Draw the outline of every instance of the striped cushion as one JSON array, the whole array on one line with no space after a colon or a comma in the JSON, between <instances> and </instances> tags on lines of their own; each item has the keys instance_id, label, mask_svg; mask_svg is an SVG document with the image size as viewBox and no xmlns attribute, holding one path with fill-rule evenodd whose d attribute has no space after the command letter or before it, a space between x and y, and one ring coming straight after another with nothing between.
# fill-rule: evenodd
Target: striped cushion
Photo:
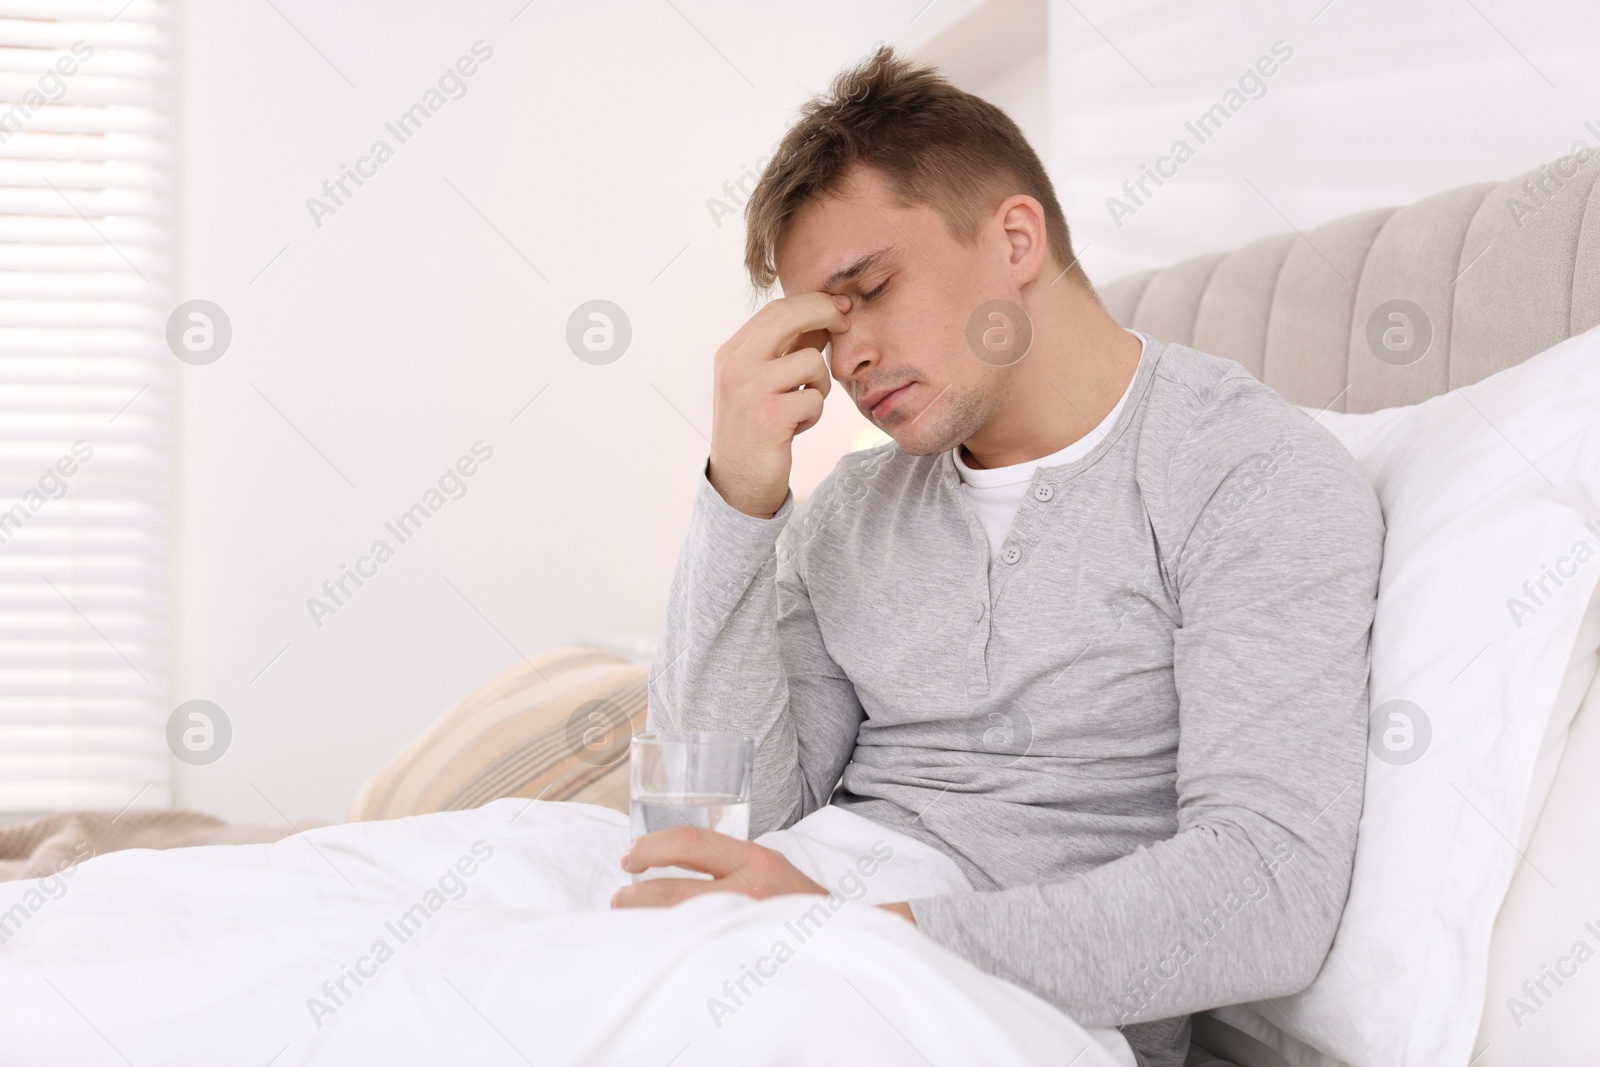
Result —
<instances>
[{"instance_id":1,"label":"striped cushion","mask_svg":"<svg viewBox=\"0 0 1600 1067\"><path fill-rule=\"evenodd\" d=\"M394 818L408 815L471 808L508 796L589 802L628 811L628 745L634 733L645 729L647 668L594 647L573 645L554 648L508 670L464 698L407 745L361 787L349 816L354 821Z\"/></svg>"}]
</instances>

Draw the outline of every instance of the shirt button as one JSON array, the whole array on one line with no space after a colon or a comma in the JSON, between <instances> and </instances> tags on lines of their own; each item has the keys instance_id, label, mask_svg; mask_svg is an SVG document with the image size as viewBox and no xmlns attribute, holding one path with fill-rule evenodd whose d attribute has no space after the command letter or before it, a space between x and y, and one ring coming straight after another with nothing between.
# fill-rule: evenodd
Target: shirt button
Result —
<instances>
[{"instance_id":1,"label":"shirt button","mask_svg":"<svg viewBox=\"0 0 1600 1067\"><path fill-rule=\"evenodd\" d=\"M986 606L980 602L975 607L973 614L973 618L975 622L981 622L986 612Z\"/></svg>"},{"instance_id":2,"label":"shirt button","mask_svg":"<svg viewBox=\"0 0 1600 1067\"><path fill-rule=\"evenodd\" d=\"M1047 484L1040 484L1034 488L1033 494L1038 501L1047 502L1053 498L1053 488Z\"/></svg>"},{"instance_id":3,"label":"shirt button","mask_svg":"<svg viewBox=\"0 0 1600 1067\"><path fill-rule=\"evenodd\" d=\"M1014 546L1006 549L1002 557L1007 564L1014 564L1018 562L1022 555L1021 550Z\"/></svg>"}]
</instances>

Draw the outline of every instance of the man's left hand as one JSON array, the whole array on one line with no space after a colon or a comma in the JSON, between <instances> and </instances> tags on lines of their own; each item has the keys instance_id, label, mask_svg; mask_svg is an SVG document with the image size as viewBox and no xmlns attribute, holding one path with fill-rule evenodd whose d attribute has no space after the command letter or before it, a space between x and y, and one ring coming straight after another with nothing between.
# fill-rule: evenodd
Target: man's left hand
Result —
<instances>
[{"instance_id":1,"label":"man's left hand","mask_svg":"<svg viewBox=\"0 0 1600 1067\"><path fill-rule=\"evenodd\" d=\"M645 834L634 841L622 860L623 870L636 874L652 867L673 866L711 874L712 879L660 878L622 887L613 897L611 907L661 907L674 905L694 896L711 892L736 892L759 899L786 894L826 894L826 889L801 873L779 852L747 841L695 827L678 827Z\"/></svg>"}]
</instances>

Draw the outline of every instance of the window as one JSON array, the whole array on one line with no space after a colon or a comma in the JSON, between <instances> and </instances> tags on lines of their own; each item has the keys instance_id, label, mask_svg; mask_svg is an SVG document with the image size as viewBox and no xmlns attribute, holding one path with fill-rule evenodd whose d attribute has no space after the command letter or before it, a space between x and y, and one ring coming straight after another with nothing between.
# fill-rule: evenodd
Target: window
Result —
<instances>
[{"instance_id":1,"label":"window","mask_svg":"<svg viewBox=\"0 0 1600 1067\"><path fill-rule=\"evenodd\" d=\"M166 0L22 0L0 3L0 811L21 812L82 808L162 807L168 803L168 570L171 356L165 341L172 250L173 10Z\"/></svg>"}]
</instances>

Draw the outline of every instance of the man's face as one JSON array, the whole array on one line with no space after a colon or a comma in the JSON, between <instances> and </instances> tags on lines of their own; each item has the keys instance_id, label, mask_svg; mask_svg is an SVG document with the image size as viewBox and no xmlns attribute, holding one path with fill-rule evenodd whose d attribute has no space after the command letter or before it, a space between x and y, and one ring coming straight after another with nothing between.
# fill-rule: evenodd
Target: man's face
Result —
<instances>
[{"instance_id":1,"label":"man's face","mask_svg":"<svg viewBox=\"0 0 1600 1067\"><path fill-rule=\"evenodd\" d=\"M851 296L848 332L803 337L803 345L820 348L831 339L830 370L865 416L911 454L924 455L956 447L985 424L1005 398L1010 380L1004 370L977 358L967 344L967 326L976 308L992 299L1019 300L1008 266L1008 242L998 226L982 226L976 244L964 246L951 236L938 212L928 205L896 206L888 184L875 170L852 167L834 194L807 204L789 221L777 266L785 296L817 291Z\"/></svg>"}]
</instances>

